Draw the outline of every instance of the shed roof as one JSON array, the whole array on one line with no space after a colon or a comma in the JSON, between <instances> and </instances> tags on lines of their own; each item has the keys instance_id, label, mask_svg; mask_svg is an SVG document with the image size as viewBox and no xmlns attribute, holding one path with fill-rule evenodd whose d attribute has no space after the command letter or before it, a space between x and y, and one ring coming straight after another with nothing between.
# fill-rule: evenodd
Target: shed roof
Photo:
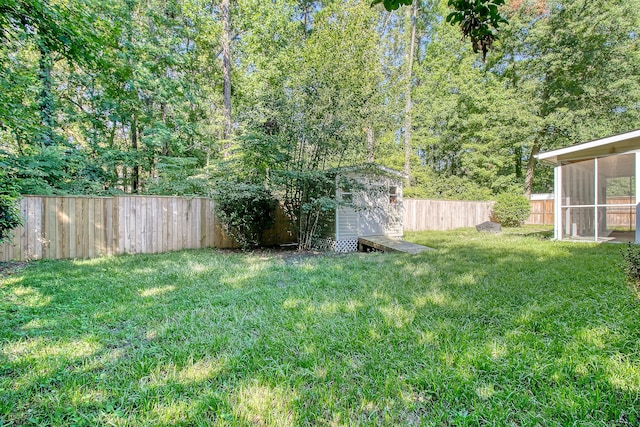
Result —
<instances>
[{"instance_id":1,"label":"shed roof","mask_svg":"<svg viewBox=\"0 0 640 427\"><path fill-rule=\"evenodd\" d=\"M400 171L377 164L373 163L368 163L359 165L352 166L342 167L337 170L340 172L359 172L364 173L368 172L393 176L404 179L409 178L406 174Z\"/></svg>"},{"instance_id":2,"label":"shed roof","mask_svg":"<svg viewBox=\"0 0 640 427\"><path fill-rule=\"evenodd\" d=\"M564 162L568 162L597 157L624 153L636 150L640 150L640 129L633 131L592 141L564 148L538 154L536 158L545 163L556 165Z\"/></svg>"}]
</instances>

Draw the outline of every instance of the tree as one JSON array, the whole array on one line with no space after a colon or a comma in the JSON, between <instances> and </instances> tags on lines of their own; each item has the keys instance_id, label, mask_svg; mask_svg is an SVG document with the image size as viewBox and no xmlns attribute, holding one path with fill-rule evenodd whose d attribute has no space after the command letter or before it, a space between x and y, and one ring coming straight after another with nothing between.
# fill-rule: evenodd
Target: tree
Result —
<instances>
[{"instance_id":1,"label":"tree","mask_svg":"<svg viewBox=\"0 0 640 427\"><path fill-rule=\"evenodd\" d=\"M231 109L231 59L230 36L230 0L222 0L221 7L222 35L221 39L222 61L223 85L224 116L225 120L224 125L223 140L228 140L231 135L232 126ZM225 153L228 151L225 148Z\"/></svg>"},{"instance_id":2,"label":"tree","mask_svg":"<svg viewBox=\"0 0 640 427\"><path fill-rule=\"evenodd\" d=\"M483 59L486 58L488 50L492 48L494 42L497 38L496 31L500 25L507 22L502 16L499 11L499 6L504 5L505 0L448 0L448 5L454 9L446 16L446 21L454 25L458 24L462 32L464 38L469 37L474 53L482 52ZM373 0L372 5L383 3L385 9L389 11L396 10L402 5L408 6L419 0Z\"/></svg>"},{"instance_id":3,"label":"tree","mask_svg":"<svg viewBox=\"0 0 640 427\"><path fill-rule=\"evenodd\" d=\"M378 18L378 12L361 3L344 4L337 2L299 18L294 4L288 3L266 6L261 21L248 31L244 43L249 43L254 34L260 36L258 43L245 46L248 56L240 58L240 66L250 68L244 86L257 88L238 106L239 111L247 109L244 126L252 133L237 140L237 150L254 159L256 164L266 161L264 180L283 204L298 231L300 247L305 249L310 246L324 211L335 208L335 168L361 162L368 156L366 140L367 130L379 114L382 80L379 34L373 30ZM283 19L282 10L291 15ZM265 38L276 43L264 43ZM256 153L264 154L257 159Z\"/></svg>"},{"instance_id":4,"label":"tree","mask_svg":"<svg viewBox=\"0 0 640 427\"><path fill-rule=\"evenodd\" d=\"M55 111L55 103L52 91L52 71L54 63L54 55L58 54L70 61L81 64L88 64L94 60L92 48L96 46L95 40L90 33L79 30L92 19L89 10L78 3L72 3L73 7L69 6L60 6L45 0L26 1L20 0L7 0L0 5L0 23L1 37L5 41L12 41L18 33L34 39L38 54L38 76L40 83L39 100L38 104L41 121L40 141L45 146L54 145Z\"/></svg>"},{"instance_id":5,"label":"tree","mask_svg":"<svg viewBox=\"0 0 640 427\"><path fill-rule=\"evenodd\" d=\"M410 162L412 149L411 145L412 123L411 119L412 109L411 95L413 87L413 68L416 38L416 24L417 2L415 2L411 8L407 8L406 17L405 31L407 39L406 45L405 78L405 87L404 134L404 172L407 177L407 182L410 183Z\"/></svg>"},{"instance_id":6,"label":"tree","mask_svg":"<svg viewBox=\"0 0 640 427\"><path fill-rule=\"evenodd\" d=\"M371 160L412 173L406 194L453 198L488 198L502 192L545 190L551 181L549 169L535 170L535 152L640 127L639 97L638 0L602 4L583 0L429 0L388 2L387 9L412 4L402 13L390 13L361 2L316 2L297 0L228 0L229 14L222 14L221 3L204 0L128 0L122 3L103 0L0 0L0 138L3 160L25 192L47 194L108 194L124 192L163 194L208 194L210 186L222 176L268 190L280 198L305 234L299 241L306 243L324 209L332 208L335 169ZM472 43L460 43L461 30ZM493 47L492 53L481 61L477 52L485 54ZM512 22L503 26L502 13Z\"/></svg>"},{"instance_id":7,"label":"tree","mask_svg":"<svg viewBox=\"0 0 640 427\"><path fill-rule=\"evenodd\" d=\"M510 27L503 37L502 57L494 67L497 74L501 74L524 99L529 99L536 118L530 131L531 140L524 148L527 153L527 161L524 188L525 194L530 194L535 185L536 154L543 149L550 149L601 137L638 127L640 123L637 101L639 68L638 63L638 39L634 32L639 23L638 2L610 2L605 5L583 0L561 1L539 1L515 2L509 8Z\"/></svg>"},{"instance_id":8,"label":"tree","mask_svg":"<svg viewBox=\"0 0 640 427\"><path fill-rule=\"evenodd\" d=\"M220 67L216 66L220 45L219 40L220 26L204 1L132 1L116 3L91 0L91 13L86 19L80 13L72 24L74 33L81 40L89 37L99 41L88 60L80 60L55 52L46 92L55 105L54 146L44 146L40 142L43 128L39 119L42 87L37 40L24 26L11 24L3 31L6 41L1 47L0 61L8 72L0 74L0 101L0 137L10 156L7 161L16 166L16 178L25 181L24 191L43 193L175 192L196 190L198 179L184 180L185 172L188 177L201 175L203 166L221 153L222 82ZM85 2L71 1L58 6L47 3L50 10L83 11Z\"/></svg>"},{"instance_id":9,"label":"tree","mask_svg":"<svg viewBox=\"0 0 640 427\"><path fill-rule=\"evenodd\" d=\"M480 63L467 47L455 47L456 31L441 23L435 23L426 34L423 52L417 58L414 97L414 122L419 123L414 130L414 144L424 165L417 164L413 169L420 171L420 183L429 195L467 198L470 191L486 198L498 193L514 191L516 186L521 190L549 191L553 180L549 167L534 175L536 150L555 148L629 130L640 125L637 105L638 41L631 28L637 20L636 12L616 3L600 9L584 1L511 1L505 9L511 24L505 27L493 53L485 63ZM598 17L597 13L604 13L607 18Z\"/></svg>"}]
</instances>

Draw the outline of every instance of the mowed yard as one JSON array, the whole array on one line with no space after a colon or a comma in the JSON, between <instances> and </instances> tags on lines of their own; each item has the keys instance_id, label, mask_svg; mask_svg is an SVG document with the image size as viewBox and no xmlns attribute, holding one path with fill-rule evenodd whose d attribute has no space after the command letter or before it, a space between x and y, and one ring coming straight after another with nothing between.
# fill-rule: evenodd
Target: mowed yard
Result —
<instances>
[{"instance_id":1,"label":"mowed yard","mask_svg":"<svg viewBox=\"0 0 640 427\"><path fill-rule=\"evenodd\" d=\"M531 236L478 234L474 229L451 232L411 233L406 239L437 249L417 256L398 254L298 255L294 253L237 253L209 250L70 261L41 261L0 279L0 425L111 425L118 426L231 425L266 426L329 425L634 425L640 424L640 299L628 285L620 268L623 245L565 244Z\"/></svg>"}]
</instances>

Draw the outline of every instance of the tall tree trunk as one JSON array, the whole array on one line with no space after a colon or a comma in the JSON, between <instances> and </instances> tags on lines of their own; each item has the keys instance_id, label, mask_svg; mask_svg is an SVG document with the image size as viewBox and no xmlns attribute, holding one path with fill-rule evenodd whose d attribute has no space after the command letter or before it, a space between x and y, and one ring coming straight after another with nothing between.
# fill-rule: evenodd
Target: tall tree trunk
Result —
<instances>
[{"instance_id":1,"label":"tall tree trunk","mask_svg":"<svg viewBox=\"0 0 640 427\"><path fill-rule=\"evenodd\" d=\"M40 53L39 62L39 76L41 84L41 90L39 96L39 106L42 128L43 130L41 140L43 146L51 146L53 143L53 130L55 125L54 112L54 103L52 89L52 79L51 74L53 66L53 61L51 53L48 47L44 41L40 41L38 45Z\"/></svg>"},{"instance_id":2,"label":"tall tree trunk","mask_svg":"<svg viewBox=\"0 0 640 427\"><path fill-rule=\"evenodd\" d=\"M105 189L109 188L110 186L117 187L119 178L119 167L117 162L112 162L111 168L112 178L111 183L106 185ZM112 122L112 127L109 133L107 140L108 147L112 150L114 146L114 143L116 131L116 122ZM124 179L123 182L123 191L125 191L124 186Z\"/></svg>"},{"instance_id":3,"label":"tall tree trunk","mask_svg":"<svg viewBox=\"0 0 640 427\"><path fill-rule=\"evenodd\" d=\"M311 9L313 6L313 0L302 0L299 5L302 11L302 15L304 35L305 39L310 33L311 29Z\"/></svg>"},{"instance_id":4,"label":"tall tree trunk","mask_svg":"<svg viewBox=\"0 0 640 427\"><path fill-rule=\"evenodd\" d=\"M135 157L134 162L134 166L132 172L132 193L138 193L139 189L140 171L140 167L138 157L138 138L137 119L134 113L132 116L131 127L130 131L131 133L131 147Z\"/></svg>"},{"instance_id":5,"label":"tall tree trunk","mask_svg":"<svg viewBox=\"0 0 640 427\"><path fill-rule=\"evenodd\" d=\"M528 160L526 173L525 178L524 193L527 198L530 198L532 190L534 177L535 172L536 162L535 156L539 153L540 149L540 144L536 141L532 147L532 151Z\"/></svg>"},{"instance_id":6,"label":"tall tree trunk","mask_svg":"<svg viewBox=\"0 0 640 427\"><path fill-rule=\"evenodd\" d=\"M368 126L366 129L367 149L367 160L370 164L375 162L375 137L374 130L372 126Z\"/></svg>"},{"instance_id":7,"label":"tall tree trunk","mask_svg":"<svg viewBox=\"0 0 640 427\"><path fill-rule=\"evenodd\" d=\"M413 2L412 6L406 9L406 15L407 23L405 26L405 30L409 37L407 41L408 45L408 50L406 54L406 69L405 108L404 139L404 172L407 176L407 182L410 183L411 135L411 119L412 101L411 97L412 85L412 72L414 57L416 33L416 22L417 2Z\"/></svg>"},{"instance_id":8,"label":"tall tree trunk","mask_svg":"<svg viewBox=\"0 0 640 427\"><path fill-rule=\"evenodd\" d=\"M131 151L134 157L134 165L131 171L131 193L137 193L139 188L139 178L140 172L138 154L138 129L136 112L138 105L138 97L135 95L137 91L136 86L136 79L132 77L129 90L131 94L131 98L136 103L132 108L130 124ZM135 11L135 3L127 1L126 3L129 15L126 24L126 32L128 43L125 53L128 65L132 71L135 70L133 47L134 47L133 38L134 33L133 26ZM123 167L123 186L126 192L126 174L127 176L126 164Z\"/></svg>"},{"instance_id":9,"label":"tall tree trunk","mask_svg":"<svg viewBox=\"0 0 640 427\"><path fill-rule=\"evenodd\" d=\"M228 141L231 135L232 128L231 113L231 63L230 40L230 0L222 0L221 6L222 32L221 46L222 50L222 58L223 62L222 66L223 78L223 93L224 115L224 122L223 139L225 140L224 151L224 157L228 156L229 145Z\"/></svg>"},{"instance_id":10,"label":"tall tree trunk","mask_svg":"<svg viewBox=\"0 0 640 427\"><path fill-rule=\"evenodd\" d=\"M171 155L170 154L170 142L169 138L165 138L162 144L161 153L161 155L166 157ZM165 128L167 128L166 105L165 101L160 103L161 118Z\"/></svg>"}]
</instances>

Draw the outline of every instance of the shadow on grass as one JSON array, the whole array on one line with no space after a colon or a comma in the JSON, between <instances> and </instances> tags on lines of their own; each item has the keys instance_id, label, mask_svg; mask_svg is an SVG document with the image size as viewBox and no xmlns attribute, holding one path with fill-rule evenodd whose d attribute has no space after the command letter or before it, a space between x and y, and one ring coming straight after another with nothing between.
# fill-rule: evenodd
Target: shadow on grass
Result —
<instances>
[{"instance_id":1,"label":"shadow on grass","mask_svg":"<svg viewBox=\"0 0 640 427\"><path fill-rule=\"evenodd\" d=\"M475 425L484 423L563 424L578 420L599 423L633 424L638 418L640 383L640 308L625 286L616 264L620 248L541 242L534 238L438 234L411 235L414 241L438 249L418 256L374 254L301 259L293 263L278 257L197 251L153 256L133 256L74 262L41 262L0 286L2 298L0 372L0 419L16 423L146 425L263 425L370 424L401 425L440 424Z\"/></svg>"}]
</instances>

